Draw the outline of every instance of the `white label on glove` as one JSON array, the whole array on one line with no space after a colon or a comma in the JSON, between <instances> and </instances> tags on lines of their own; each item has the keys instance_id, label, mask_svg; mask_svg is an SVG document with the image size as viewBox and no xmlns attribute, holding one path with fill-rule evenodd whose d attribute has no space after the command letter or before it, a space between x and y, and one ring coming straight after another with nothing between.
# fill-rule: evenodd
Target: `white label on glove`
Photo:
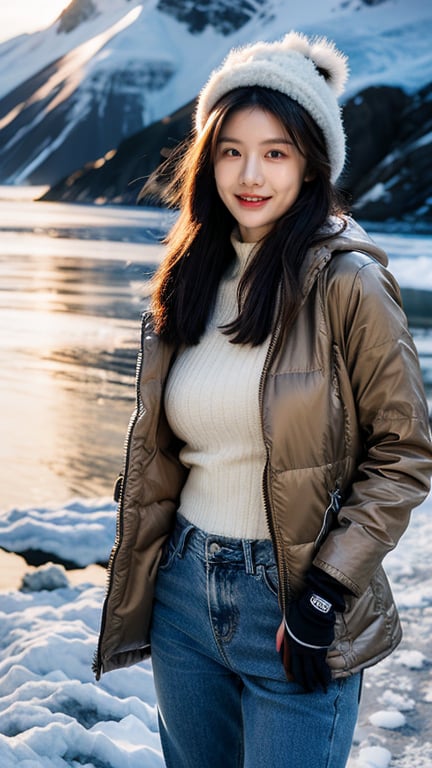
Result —
<instances>
[{"instance_id":1,"label":"white label on glove","mask_svg":"<svg viewBox=\"0 0 432 768\"><path fill-rule=\"evenodd\" d=\"M313 607L319 611L323 613L327 613L332 609L332 604L323 598L315 594L311 594L310 598L310 602Z\"/></svg>"}]
</instances>

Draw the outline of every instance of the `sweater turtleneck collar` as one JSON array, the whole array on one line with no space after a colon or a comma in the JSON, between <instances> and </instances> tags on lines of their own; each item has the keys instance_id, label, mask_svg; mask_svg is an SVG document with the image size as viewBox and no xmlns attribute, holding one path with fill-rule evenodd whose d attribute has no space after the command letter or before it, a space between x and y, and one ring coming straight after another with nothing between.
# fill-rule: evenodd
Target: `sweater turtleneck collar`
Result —
<instances>
[{"instance_id":1,"label":"sweater turtleneck collar","mask_svg":"<svg viewBox=\"0 0 432 768\"><path fill-rule=\"evenodd\" d=\"M238 231L234 231L231 236L231 241L237 257L232 269L231 276L233 277L243 272L256 245L255 243L244 242L240 240Z\"/></svg>"}]
</instances>

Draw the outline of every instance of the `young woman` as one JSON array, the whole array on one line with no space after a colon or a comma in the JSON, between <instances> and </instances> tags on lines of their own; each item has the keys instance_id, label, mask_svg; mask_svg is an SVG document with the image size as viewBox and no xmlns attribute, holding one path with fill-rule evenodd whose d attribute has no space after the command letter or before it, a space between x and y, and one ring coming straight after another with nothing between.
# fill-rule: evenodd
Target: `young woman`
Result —
<instances>
[{"instance_id":1,"label":"young woman","mask_svg":"<svg viewBox=\"0 0 432 768\"><path fill-rule=\"evenodd\" d=\"M400 640L402 630L381 561L406 529L410 512L428 493L432 457L427 411L416 352L406 325L396 282L386 269L387 257L341 209L334 186L345 162L345 139L337 99L347 74L346 60L331 44L292 33L278 43L260 43L232 52L199 95L194 133L168 189L168 201L181 209L155 282L152 310L144 319L138 370L137 404L127 437L125 470L119 488L118 538L113 550L96 665L96 675L143 660L151 648L163 750L168 768L341 768L346 764L357 714L362 669L390 654Z\"/></svg>"}]
</instances>

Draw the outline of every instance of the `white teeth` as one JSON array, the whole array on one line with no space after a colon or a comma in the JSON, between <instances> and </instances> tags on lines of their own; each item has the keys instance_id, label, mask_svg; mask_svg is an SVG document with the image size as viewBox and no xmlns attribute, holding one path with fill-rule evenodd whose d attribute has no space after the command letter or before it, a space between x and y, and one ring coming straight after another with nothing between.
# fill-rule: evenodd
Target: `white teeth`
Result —
<instances>
[{"instance_id":1,"label":"white teeth","mask_svg":"<svg viewBox=\"0 0 432 768\"><path fill-rule=\"evenodd\" d=\"M266 198L253 197L241 196L241 199L251 202L259 202L265 199Z\"/></svg>"}]
</instances>

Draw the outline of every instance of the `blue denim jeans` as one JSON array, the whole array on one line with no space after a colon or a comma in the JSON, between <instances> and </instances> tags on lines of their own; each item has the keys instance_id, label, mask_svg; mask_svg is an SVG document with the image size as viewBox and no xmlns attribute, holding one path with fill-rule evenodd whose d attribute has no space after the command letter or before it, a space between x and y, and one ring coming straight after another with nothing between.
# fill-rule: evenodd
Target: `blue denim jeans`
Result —
<instances>
[{"instance_id":1,"label":"blue denim jeans","mask_svg":"<svg viewBox=\"0 0 432 768\"><path fill-rule=\"evenodd\" d=\"M165 550L157 578L151 637L153 670L158 703L160 735L167 768L343 768L348 758L358 710L360 674L333 681L326 692L305 693L297 683L287 681L280 657L275 648L275 635L281 620L277 597L277 571L271 542L242 540L206 534L179 516L175 531Z\"/></svg>"}]
</instances>

